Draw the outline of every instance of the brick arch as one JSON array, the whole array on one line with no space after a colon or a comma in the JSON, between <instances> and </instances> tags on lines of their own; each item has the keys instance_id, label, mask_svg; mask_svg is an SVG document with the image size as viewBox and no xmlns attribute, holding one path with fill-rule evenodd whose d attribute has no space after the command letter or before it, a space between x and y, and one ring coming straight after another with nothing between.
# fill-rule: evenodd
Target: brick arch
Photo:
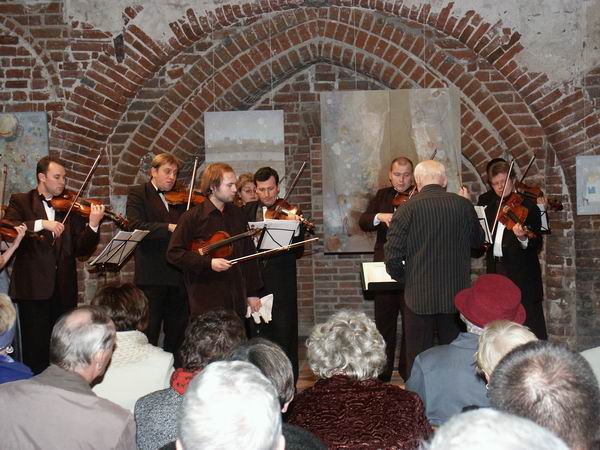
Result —
<instances>
[{"instance_id":1,"label":"brick arch","mask_svg":"<svg viewBox=\"0 0 600 450\"><path fill-rule=\"evenodd\" d=\"M59 76L54 65L45 51L40 45L36 43L36 39L26 30L21 27L16 21L5 16L0 16L0 31L4 30L15 35L27 45L23 45L33 57L41 62L41 65L48 75L47 78L51 83L56 99L63 96Z\"/></svg>"},{"instance_id":2,"label":"brick arch","mask_svg":"<svg viewBox=\"0 0 600 450\"><path fill-rule=\"evenodd\" d=\"M399 87L440 85L440 80L458 86L476 108L484 109L483 114L503 139L512 139L516 154L523 161L528 161L530 153L540 147L542 131L536 125L535 119L526 116L528 110L525 104L517 100L514 92L505 94L521 122L515 126L494 93L504 89L512 91L510 84L501 82L502 77L493 68L455 40L449 42L447 37L438 37L432 46L421 36L380 26L367 12L350 12L343 8L332 8L293 10L257 23L218 51L230 56L226 64L219 58L215 58L216 64L212 68L210 57L206 57L191 69L192 87L188 78L176 84L161 101L164 105L171 94L175 93L184 102L178 116L161 121L152 116L154 128L151 132L144 126L132 139L134 151L145 152L148 145L156 145L157 151L172 150L183 142L185 148L202 137L201 133L191 131L192 138L185 140L185 127L198 123L202 112L211 109L223 110L236 109L249 105L235 92L244 92L244 86L250 86L250 97L271 87L272 78L280 79L299 67L323 60L378 78L391 88ZM460 63L477 64L479 79L462 68ZM211 82L221 89L215 99L208 88ZM235 80L240 67L247 69L251 67L246 77ZM521 136L520 128L524 119L527 133L534 136ZM357 46L356 64L353 64L351 46ZM172 102L169 114L177 114L178 107ZM427 73L416 60L431 68ZM353 28L354 21L366 28ZM267 26L273 31L269 36L265 32ZM271 50L275 51L275 58L268 57ZM406 85L411 76L417 79ZM290 28L290 19L297 19ZM182 98L180 93L187 93L187 98ZM448 59L458 61L449 64ZM263 40L255 39L262 34ZM432 71L437 71L439 75L434 76ZM467 126L477 122L473 119ZM375 51L380 45L383 50ZM277 28L283 23L285 27Z\"/></svg>"}]
</instances>

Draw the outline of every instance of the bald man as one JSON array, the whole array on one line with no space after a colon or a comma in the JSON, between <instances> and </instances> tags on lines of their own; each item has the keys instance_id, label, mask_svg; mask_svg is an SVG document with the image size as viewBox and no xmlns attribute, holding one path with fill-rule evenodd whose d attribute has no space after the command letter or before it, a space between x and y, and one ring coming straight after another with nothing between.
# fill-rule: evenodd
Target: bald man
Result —
<instances>
[{"instance_id":1,"label":"bald man","mask_svg":"<svg viewBox=\"0 0 600 450\"><path fill-rule=\"evenodd\" d=\"M466 188L462 187L459 194L446 192L447 182L445 167L437 161L430 160L421 162L415 167L414 176L418 191L409 202L395 212L387 236L387 242L384 248L386 269L395 280L405 280L405 296L406 310L405 319L407 372L410 373L414 359L421 352L433 346L434 336L437 332L440 344L448 344L456 338L459 332L458 319L453 300L457 292L470 286L470 248L479 248L484 243L484 232L480 225Z\"/></svg>"}]
</instances>

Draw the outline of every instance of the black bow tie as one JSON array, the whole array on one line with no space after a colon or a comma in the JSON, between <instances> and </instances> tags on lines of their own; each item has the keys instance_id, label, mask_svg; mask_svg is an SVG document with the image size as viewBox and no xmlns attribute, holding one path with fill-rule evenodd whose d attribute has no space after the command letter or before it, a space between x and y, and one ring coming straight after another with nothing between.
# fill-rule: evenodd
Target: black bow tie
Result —
<instances>
[{"instance_id":1,"label":"black bow tie","mask_svg":"<svg viewBox=\"0 0 600 450\"><path fill-rule=\"evenodd\" d=\"M44 197L41 193L39 196L42 202L45 202L49 207L53 207L52 206L50 202L52 198L48 199Z\"/></svg>"},{"instance_id":2,"label":"black bow tie","mask_svg":"<svg viewBox=\"0 0 600 450\"><path fill-rule=\"evenodd\" d=\"M157 192L159 195L162 194L164 195L166 191L162 191L164 190L157 189Z\"/></svg>"}]
</instances>

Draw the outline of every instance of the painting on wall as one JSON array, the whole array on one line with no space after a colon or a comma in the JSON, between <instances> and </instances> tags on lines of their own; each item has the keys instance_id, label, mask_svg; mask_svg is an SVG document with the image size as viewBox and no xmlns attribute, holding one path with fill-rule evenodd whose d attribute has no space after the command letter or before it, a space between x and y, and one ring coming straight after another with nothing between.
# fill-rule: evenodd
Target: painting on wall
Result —
<instances>
[{"instance_id":1,"label":"painting on wall","mask_svg":"<svg viewBox=\"0 0 600 450\"><path fill-rule=\"evenodd\" d=\"M2 181L0 194L6 204L13 193L29 191L37 185L35 171L38 160L47 155L49 150L47 116L45 112L26 112L22 113L0 113L0 167L2 167ZM6 170L6 180L4 176L4 166Z\"/></svg>"},{"instance_id":2,"label":"painting on wall","mask_svg":"<svg viewBox=\"0 0 600 450\"><path fill-rule=\"evenodd\" d=\"M580 155L576 157L577 204L577 215L593 215L600 214L600 156L592 155Z\"/></svg>"},{"instance_id":3,"label":"painting on wall","mask_svg":"<svg viewBox=\"0 0 600 450\"><path fill-rule=\"evenodd\" d=\"M325 249L326 253L372 253L375 241L375 233L362 232L358 224L359 218L378 189L389 186L388 172L391 161L398 156L409 157L414 163L431 158L435 151L435 159L445 164L448 176L448 191L457 192L460 185L460 105L458 92L454 89L411 89L406 90L336 92L325 92L321 94L321 110L323 177L323 210Z\"/></svg>"},{"instance_id":4,"label":"painting on wall","mask_svg":"<svg viewBox=\"0 0 600 450\"><path fill-rule=\"evenodd\" d=\"M214 162L223 162L231 165L237 176L246 172L254 173L258 169L265 166L269 166L275 169L282 179L285 171L283 110L260 110L256 111L208 112L204 114L205 134L205 165Z\"/></svg>"}]
</instances>

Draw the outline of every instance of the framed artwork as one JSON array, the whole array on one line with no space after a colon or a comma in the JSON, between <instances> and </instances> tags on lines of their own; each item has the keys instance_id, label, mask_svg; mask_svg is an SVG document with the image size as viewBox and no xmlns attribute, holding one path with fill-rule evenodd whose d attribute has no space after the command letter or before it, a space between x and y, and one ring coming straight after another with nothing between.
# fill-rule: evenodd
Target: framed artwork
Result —
<instances>
[{"instance_id":1,"label":"framed artwork","mask_svg":"<svg viewBox=\"0 0 600 450\"><path fill-rule=\"evenodd\" d=\"M600 214L600 156L592 155L580 155L576 157L576 172L577 194L577 215L593 215Z\"/></svg>"}]
</instances>

